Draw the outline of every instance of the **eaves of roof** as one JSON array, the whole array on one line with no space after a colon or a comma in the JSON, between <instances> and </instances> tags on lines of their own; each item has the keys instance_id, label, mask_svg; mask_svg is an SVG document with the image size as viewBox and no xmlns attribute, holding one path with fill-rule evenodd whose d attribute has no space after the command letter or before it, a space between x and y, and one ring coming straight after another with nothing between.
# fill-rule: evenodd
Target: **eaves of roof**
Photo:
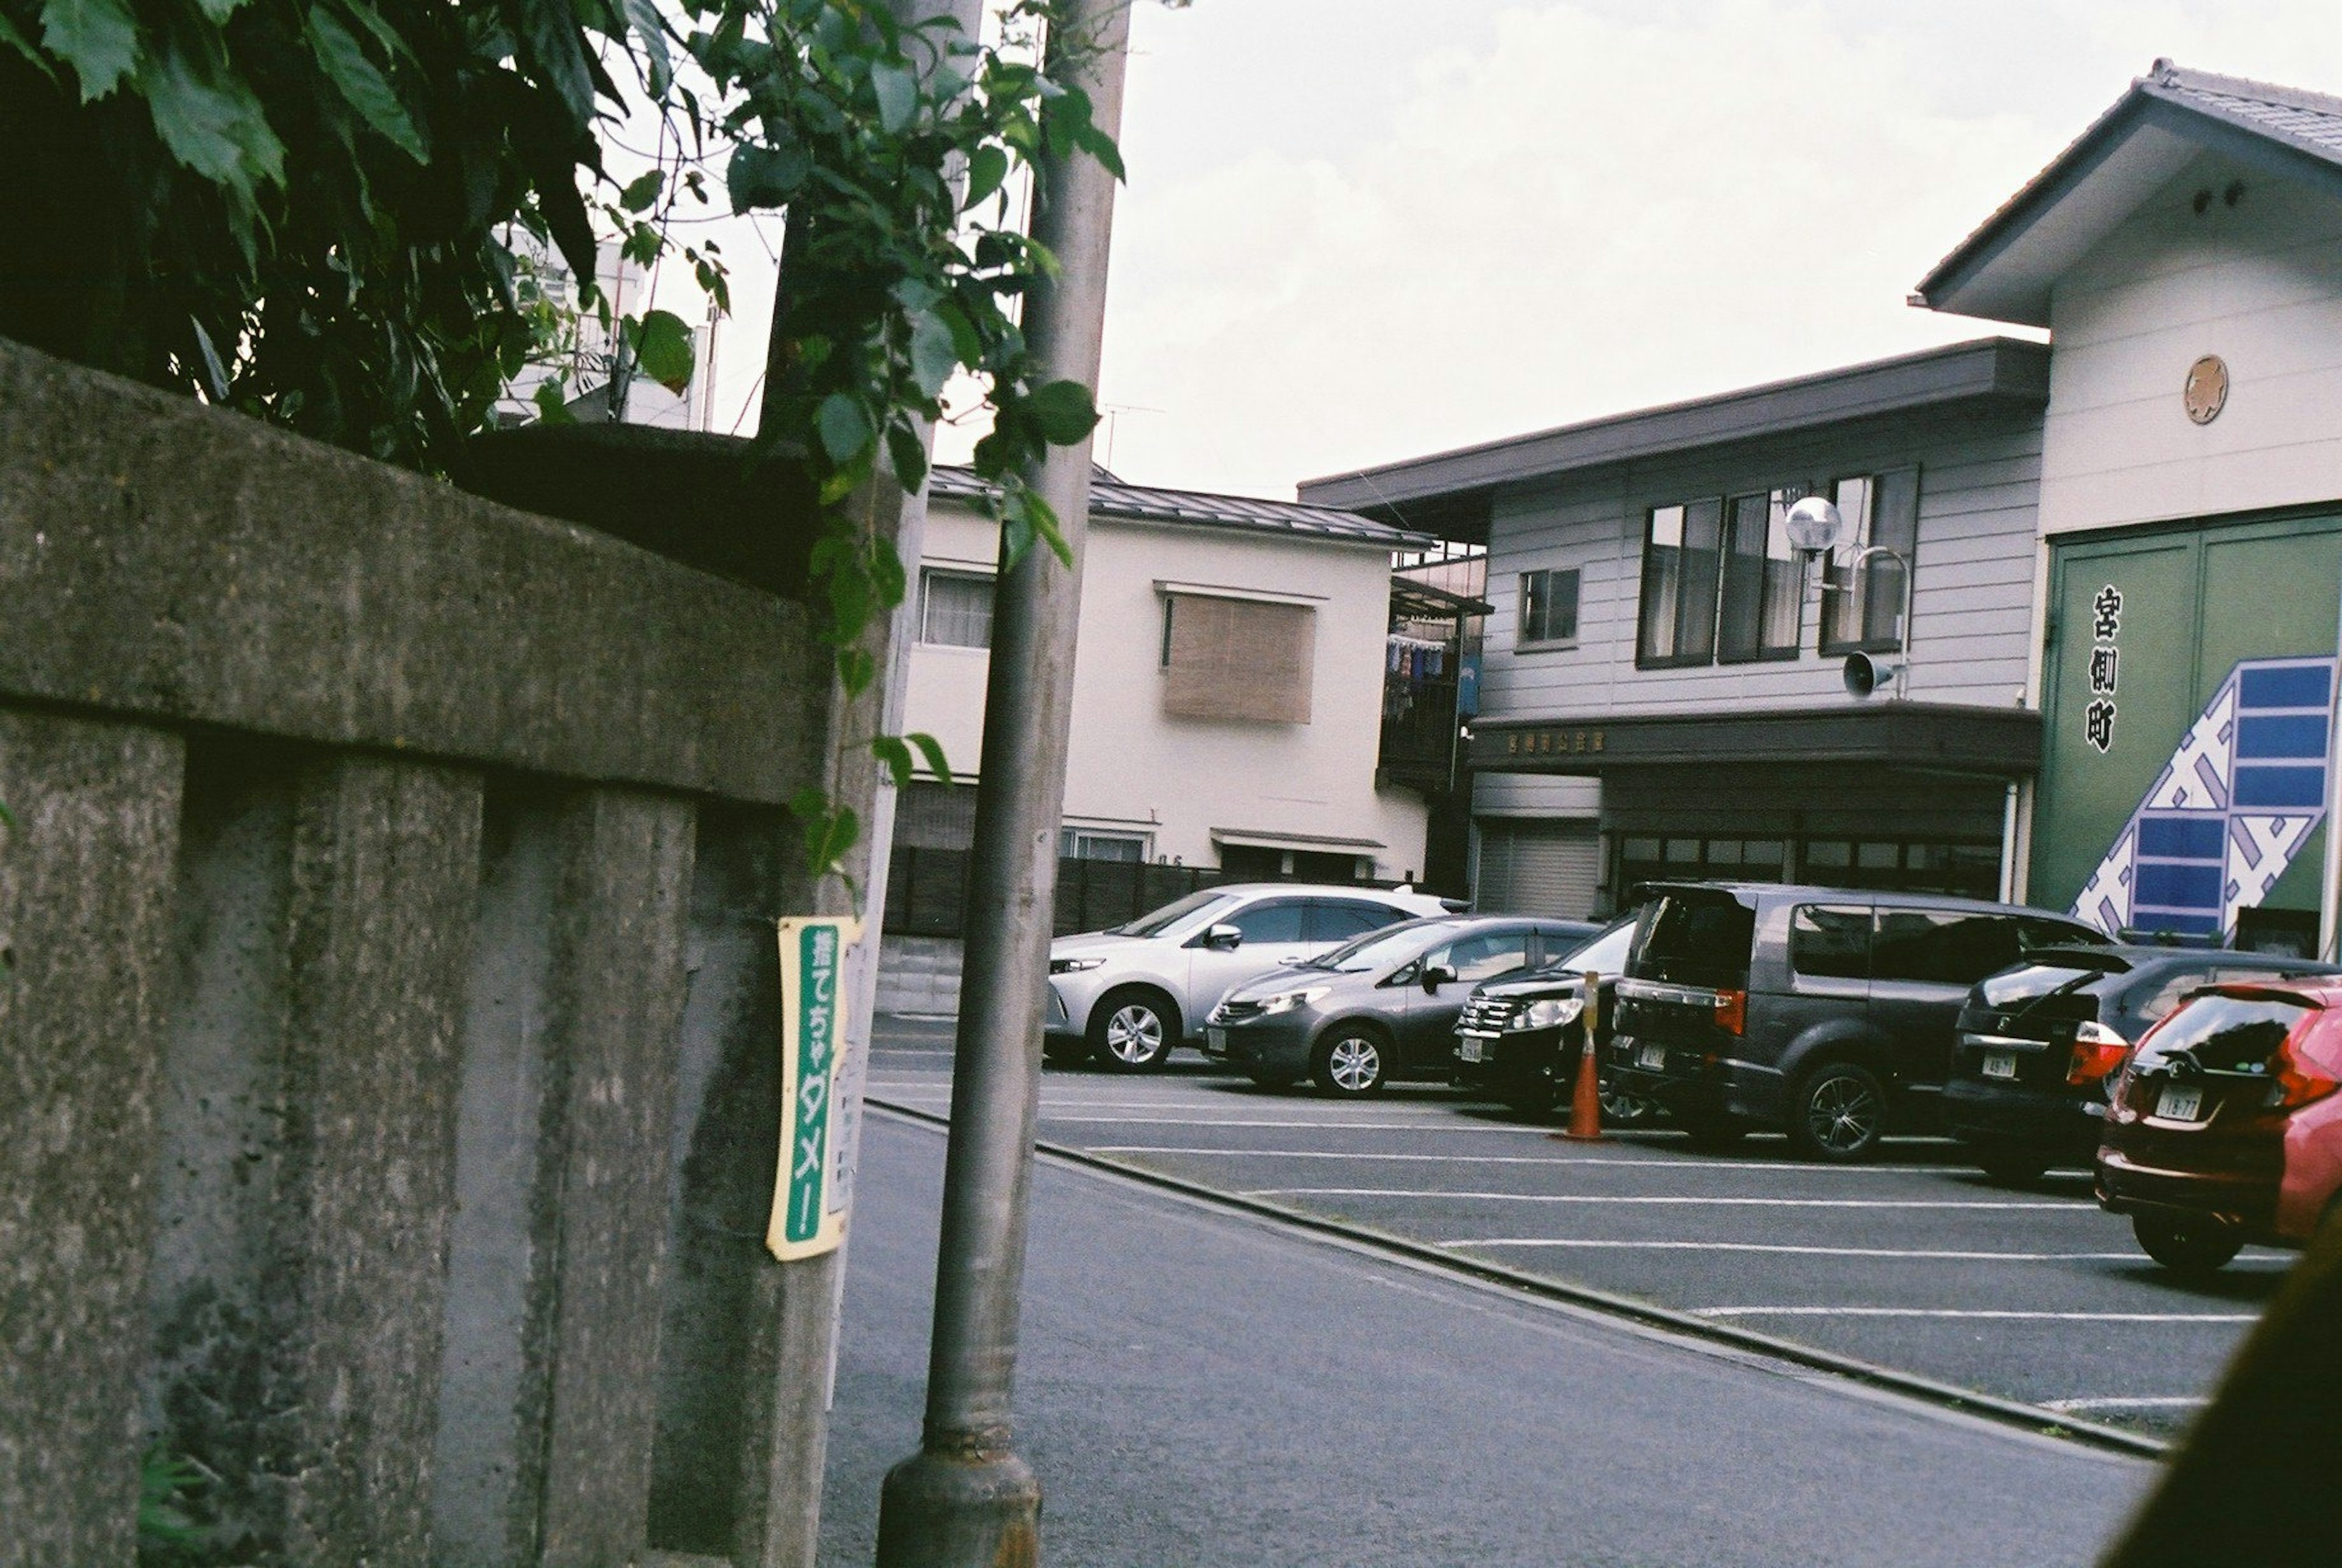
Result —
<instances>
[{"instance_id":1,"label":"eaves of roof","mask_svg":"<svg viewBox=\"0 0 2342 1568\"><path fill-rule=\"evenodd\" d=\"M1387 509L1604 465L1821 427L1871 416L1968 404L1996 404L2037 410L2047 402L2047 345L1994 336L1708 397L1651 408L1303 483L1299 493L1308 502L1333 506Z\"/></svg>"},{"instance_id":2,"label":"eaves of roof","mask_svg":"<svg viewBox=\"0 0 2342 1568\"><path fill-rule=\"evenodd\" d=\"M1094 475L1090 494L1090 517L1151 524L1227 529L1345 544L1364 544L1395 552L1426 549L1436 542L1430 536L1404 530L1329 505L1134 485L1119 480ZM986 490L984 483L967 467L940 464L930 473L930 493L956 499L980 500Z\"/></svg>"},{"instance_id":3,"label":"eaves of roof","mask_svg":"<svg viewBox=\"0 0 2342 1568\"><path fill-rule=\"evenodd\" d=\"M1911 301L1930 308L2036 326L2048 325L2050 291L2057 276L2202 151L2217 151L2249 167L2342 195L2342 98L2187 69L2159 60L2065 150L1959 245L1918 284Z\"/></svg>"}]
</instances>

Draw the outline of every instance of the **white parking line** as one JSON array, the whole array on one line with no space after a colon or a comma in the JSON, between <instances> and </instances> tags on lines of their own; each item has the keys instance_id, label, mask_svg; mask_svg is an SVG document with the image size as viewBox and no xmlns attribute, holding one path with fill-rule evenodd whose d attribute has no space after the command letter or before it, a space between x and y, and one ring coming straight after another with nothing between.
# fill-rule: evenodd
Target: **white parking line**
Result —
<instances>
[{"instance_id":1,"label":"white parking line","mask_svg":"<svg viewBox=\"0 0 2342 1568\"><path fill-rule=\"evenodd\" d=\"M2204 1407L2211 1402L2207 1395L2184 1396L2112 1396L2047 1400L2037 1402L2042 1408L2057 1412L2077 1413L2094 1411L2116 1411L2157 1409L2188 1409Z\"/></svg>"},{"instance_id":2,"label":"white parking line","mask_svg":"<svg viewBox=\"0 0 2342 1568\"><path fill-rule=\"evenodd\" d=\"M1447 1163L1483 1164L1536 1164L1671 1170L1727 1170L1753 1173L1827 1171L1849 1175L1927 1174L1975 1174L1975 1166L1847 1166L1812 1163L1652 1159L1559 1154L1534 1156L1267 1149L1236 1147L1091 1144L1092 1153L1236 1156L1273 1158Z\"/></svg>"},{"instance_id":3,"label":"white parking line","mask_svg":"<svg viewBox=\"0 0 2342 1568\"><path fill-rule=\"evenodd\" d=\"M1742 1316L1859 1317L2156 1323L2250 1323L2257 1321L2257 1314L2046 1311L1999 1309L1945 1309L1834 1306L1770 1306L1759 1305L1694 1309L1690 1315L1707 1319Z\"/></svg>"},{"instance_id":4,"label":"white parking line","mask_svg":"<svg viewBox=\"0 0 2342 1568\"><path fill-rule=\"evenodd\" d=\"M2096 1204L2078 1200L2067 1203L2016 1200L1819 1199L1696 1195L1625 1195L1527 1193L1496 1192L1346 1187L1286 1187L1248 1190L1246 1196L1289 1196L1440 1198L1555 1203L1918 1210L2048 1210L2097 1213Z\"/></svg>"},{"instance_id":5,"label":"white parking line","mask_svg":"<svg viewBox=\"0 0 2342 1568\"><path fill-rule=\"evenodd\" d=\"M1475 1238L1438 1242L1440 1247L1459 1250L1487 1248L1556 1248L1641 1251L1710 1252L1877 1259L1955 1261L2138 1261L2138 1252L2025 1252L1867 1248L1718 1242L1523 1237L1519 1238Z\"/></svg>"},{"instance_id":6,"label":"white parking line","mask_svg":"<svg viewBox=\"0 0 2342 1568\"><path fill-rule=\"evenodd\" d=\"M1542 1129L1466 1123L1451 1124L1442 1121L1331 1121L1256 1118L1155 1116L1146 1115L1059 1115L1045 1105L1042 1114L1045 1120L1080 1124L1162 1124L1192 1126L1259 1127L1291 1129L1327 1129L1505 1134L1519 1137L1546 1135Z\"/></svg>"}]
</instances>

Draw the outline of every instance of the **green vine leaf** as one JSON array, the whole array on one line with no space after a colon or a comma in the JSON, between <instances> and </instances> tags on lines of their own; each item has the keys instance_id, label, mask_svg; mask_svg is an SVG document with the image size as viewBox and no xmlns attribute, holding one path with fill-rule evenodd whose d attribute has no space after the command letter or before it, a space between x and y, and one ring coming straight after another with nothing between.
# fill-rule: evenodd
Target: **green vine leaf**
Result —
<instances>
[{"instance_id":1,"label":"green vine leaf","mask_svg":"<svg viewBox=\"0 0 2342 1568\"><path fill-rule=\"evenodd\" d=\"M81 100L85 105L108 95L137 67L140 51L135 22L127 5L117 0L46 0L42 8L42 36L45 46L72 69L80 85Z\"/></svg>"},{"instance_id":2,"label":"green vine leaf","mask_svg":"<svg viewBox=\"0 0 2342 1568\"><path fill-rule=\"evenodd\" d=\"M679 316L666 310L647 311L637 323L630 321L628 335L637 362L644 373L667 390L679 395L687 390L694 374L695 355L691 331Z\"/></svg>"},{"instance_id":3,"label":"green vine leaf","mask_svg":"<svg viewBox=\"0 0 2342 1568\"><path fill-rule=\"evenodd\" d=\"M916 731L902 738L917 750L932 774L937 779L948 782L954 777L940 744L933 734Z\"/></svg>"},{"instance_id":4,"label":"green vine leaf","mask_svg":"<svg viewBox=\"0 0 2342 1568\"><path fill-rule=\"evenodd\" d=\"M322 8L310 12L308 30L313 53L321 69L369 126L421 165L430 161L427 143L386 77L376 68L355 36Z\"/></svg>"}]
</instances>

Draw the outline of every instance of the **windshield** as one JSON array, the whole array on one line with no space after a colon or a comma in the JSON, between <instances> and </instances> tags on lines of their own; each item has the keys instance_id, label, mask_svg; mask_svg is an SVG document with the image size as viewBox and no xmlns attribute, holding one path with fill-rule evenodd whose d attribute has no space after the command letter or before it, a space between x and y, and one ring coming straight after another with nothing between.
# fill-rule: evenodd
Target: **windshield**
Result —
<instances>
[{"instance_id":1,"label":"windshield","mask_svg":"<svg viewBox=\"0 0 2342 1568\"><path fill-rule=\"evenodd\" d=\"M1408 924L1370 932L1326 953L1305 961L1301 966L1352 974L1403 962L1415 957L1429 946L1454 934L1460 927L1449 922L1426 924Z\"/></svg>"},{"instance_id":2,"label":"windshield","mask_svg":"<svg viewBox=\"0 0 2342 1568\"><path fill-rule=\"evenodd\" d=\"M1619 974L1624 971L1636 924L1631 916L1597 934L1561 957L1549 963L1541 973L1581 974L1589 971L1606 975Z\"/></svg>"},{"instance_id":3,"label":"windshield","mask_svg":"<svg viewBox=\"0 0 2342 1568\"><path fill-rule=\"evenodd\" d=\"M2184 1054L2204 1071L2255 1074L2267 1071L2272 1058L2296 1024L2314 1008L2305 1002L2272 997L2239 997L2215 994L2199 997L2176 1011L2141 1044L2135 1063L2140 1072L2148 1072Z\"/></svg>"},{"instance_id":4,"label":"windshield","mask_svg":"<svg viewBox=\"0 0 2342 1568\"><path fill-rule=\"evenodd\" d=\"M1747 984L1755 911L1728 891L1672 887L1646 904L1640 918L1640 942L1629 966L1636 978L1739 989Z\"/></svg>"},{"instance_id":5,"label":"windshield","mask_svg":"<svg viewBox=\"0 0 2342 1568\"><path fill-rule=\"evenodd\" d=\"M1120 926L1108 928L1108 934L1138 936L1159 935L1188 917L1229 899L1230 895L1216 889L1200 889Z\"/></svg>"}]
</instances>

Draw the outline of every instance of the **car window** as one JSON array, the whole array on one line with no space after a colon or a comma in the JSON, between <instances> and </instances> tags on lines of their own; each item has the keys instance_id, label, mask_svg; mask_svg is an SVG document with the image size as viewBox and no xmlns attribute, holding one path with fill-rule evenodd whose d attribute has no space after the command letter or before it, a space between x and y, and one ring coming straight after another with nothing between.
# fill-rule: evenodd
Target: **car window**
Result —
<instances>
[{"instance_id":1,"label":"car window","mask_svg":"<svg viewBox=\"0 0 2342 1568\"><path fill-rule=\"evenodd\" d=\"M1670 888L1652 899L1643 909L1628 971L1637 978L1697 985L1740 987L1746 985L1756 911L1725 889Z\"/></svg>"},{"instance_id":2,"label":"car window","mask_svg":"<svg viewBox=\"0 0 2342 1568\"><path fill-rule=\"evenodd\" d=\"M1459 939L1429 957L1426 963L1452 969L1459 980L1467 984L1483 981L1524 966L1526 962L1527 931L1516 930L1477 934Z\"/></svg>"},{"instance_id":3,"label":"car window","mask_svg":"<svg viewBox=\"0 0 2342 1568\"><path fill-rule=\"evenodd\" d=\"M1359 900L1329 899L1315 901L1311 940L1322 942L1345 942L1409 917L1406 913L1383 904Z\"/></svg>"},{"instance_id":4,"label":"car window","mask_svg":"<svg viewBox=\"0 0 2342 1568\"><path fill-rule=\"evenodd\" d=\"M1873 979L1969 985L2019 961L2023 949L2017 918L2009 915L1942 911L1882 909L1873 949Z\"/></svg>"},{"instance_id":5,"label":"car window","mask_svg":"<svg viewBox=\"0 0 2342 1568\"><path fill-rule=\"evenodd\" d=\"M1793 913L1790 934L1791 964L1796 973L1804 976L1831 978L1867 978L1871 970L1872 912L1867 906L1800 905Z\"/></svg>"},{"instance_id":6,"label":"car window","mask_svg":"<svg viewBox=\"0 0 2342 1568\"><path fill-rule=\"evenodd\" d=\"M1140 936L1150 936L1164 934L1173 925L1214 905L1228 902L1232 896L1216 889L1206 888L1197 890L1143 915L1121 926L1109 928L1110 934Z\"/></svg>"},{"instance_id":7,"label":"car window","mask_svg":"<svg viewBox=\"0 0 2342 1568\"><path fill-rule=\"evenodd\" d=\"M2187 964L2164 976L2148 998L2136 1008L2140 1017L2150 1023L2158 1021L2172 1011L2193 991L2207 986L2238 981L2267 980L2275 971L2268 967L2224 965L2218 966Z\"/></svg>"},{"instance_id":8,"label":"car window","mask_svg":"<svg viewBox=\"0 0 2342 1568\"><path fill-rule=\"evenodd\" d=\"M2161 1066L2174 1054L2185 1051L2205 1072L2264 1072L2276 1050L2303 1016L2314 1009L2307 1003L2275 997L2233 997L2216 994L2199 999L2175 1013L2142 1044L2135 1062L2141 1073Z\"/></svg>"},{"instance_id":9,"label":"car window","mask_svg":"<svg viewBox=\"0 0 2342 1568\"><path fill-rule=\"evenodd\" d=\"M1224 918L1221 923L1235 925L1242 934L1244 944L1300 942L1303 934L1306 903L1297 899L1256 904Z\"/></svg>"}]
</instances>

